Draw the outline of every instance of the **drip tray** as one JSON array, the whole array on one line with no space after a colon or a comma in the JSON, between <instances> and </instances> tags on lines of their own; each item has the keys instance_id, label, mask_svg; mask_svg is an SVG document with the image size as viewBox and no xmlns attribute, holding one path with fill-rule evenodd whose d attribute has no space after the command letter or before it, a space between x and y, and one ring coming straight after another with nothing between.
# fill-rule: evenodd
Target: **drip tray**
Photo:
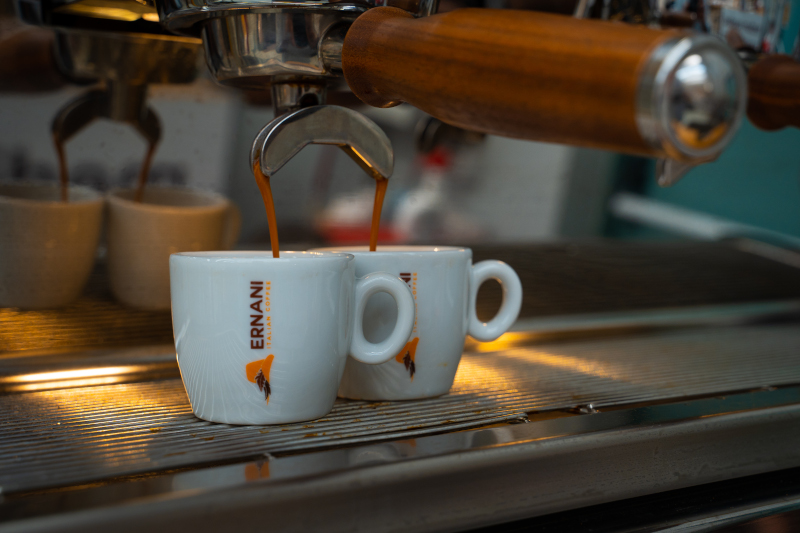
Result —
<instances>
[{"instance_id":1,"label":"drip tray","mask_svg":"<svg viewBox=\"0 0 800 533\"><path fill-rule=\"evenodd\" d=\"M631 405L781 386L800 383L800 329L796 324L698 328L649 332L620 337L540 342L535 335L520 333L505 335L500 341L471 346L464 355L451 393L425 401L389 402L338 401L328 417L307 423L276 426L231 426L204 422L193 416L180 380L175 378L174 354L170 346L50 356L51 363L58 359L64 368L34 365L35 356L6 359L4 370L12 369L0 381L7 394L0 396L0 485L4 495L87 483L125 476L224 463L255 460L338 447L399 440L529 419L562 410L591 413ZM93 364L76 371L79 362L89 360Z\"/></svg>"}]
</instances>

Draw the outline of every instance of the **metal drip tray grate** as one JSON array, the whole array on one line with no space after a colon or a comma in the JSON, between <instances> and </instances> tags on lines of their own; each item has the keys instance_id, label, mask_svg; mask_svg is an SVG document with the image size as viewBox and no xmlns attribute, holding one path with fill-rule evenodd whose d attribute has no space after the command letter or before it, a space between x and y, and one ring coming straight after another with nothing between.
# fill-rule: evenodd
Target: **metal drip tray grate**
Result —
<instances>
[{"instance_id":1,"label":"metal drip tray grate","mask_svg":"<svg viewBox=\"0 0 800 533\"><path fill-rule=\"evenodd\" d=\"M388 439L400 439L520 418L532 411L562 409L590 403L599 407L800 383L800 327L785 325L683 330L617 338L526 345L524 338L511 336L504 342L486 343L464 355L452 393L439 398L422 401L371 403L339 400L329 416L309 423L267 427L218 425L195 419L179 379L31 392L0 396L0 485L5 493L81 483L113 477L259 456Z\"/></svg>"}]
</instances>

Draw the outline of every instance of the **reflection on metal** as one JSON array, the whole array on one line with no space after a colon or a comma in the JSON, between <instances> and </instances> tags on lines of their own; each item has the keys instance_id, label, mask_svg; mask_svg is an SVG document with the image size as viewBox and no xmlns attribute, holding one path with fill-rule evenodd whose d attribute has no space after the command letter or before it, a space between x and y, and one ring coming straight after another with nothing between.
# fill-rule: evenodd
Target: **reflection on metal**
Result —
<instances>
[{"instance_id":1,"label":"reflection on metal","mask_svg":"<svg viewBox=\"0 0 800 533\"><path fill-rule=\"evenodd\" d=\"M765 242L744 238L736 241L733 245L739 250L796 268L800 268L800 243L792 249L789 249Z\"/></svg>"},{"instance_id":2,"label":"reflection on metal","mask_svg":"<svg viewBox=\"0 0 800 533\"><path fill-rule=\"evenodd\" d=\"M664 328L715 326L733 326L757 323L772 319L789 320L800 316L800 300L780 300L720 306L695 306L682 308L648 309L632 312L614 312L591 314L582 314L522 319L517 321L510 332L505 334L495 341L487 343L480 343L467 338L467 350L479 352L494 352L534 343L541 343L551 340L614 334L627 334ZM781 253L790 254L784 261L800 269L800 255L780 248ZM761 243L743 240L741 245L753 254L760 250Z\"/></svg>"},{"instance_id":3,"label":"reflection on metal","mask_svg":"<svg viewBox=\"0 0 800 533\"><path fill-rule=\"evenodd\" d=\"M341 77L342 65L341 52L345 34L355 18L370 8L378 6L398 7L416 16L427 16L436 12L439 0L368 0L364 1L302 0L279 1L273 0L154 0L159 12L160 20L171 30L195 36L201 36L204 42L207 62L212 75L221 83L235 87L262 90L275 83L329 85L337 76ZM323 99L316 103L324 104L325 89L320 93ZM276 107L276 115L283 111Z\"/></svg>"},{"instance_id":4,"label":"reflection on metal","mask_svg":"<svg viewBox=\"0 0 800 533\"><path fill-rule=\"evenodd\" d=\"M425 116L419 120L415 128L415 143L417 151L424 154L429 153L438 147L445 146L451 149L468 148L477 145L485 140L486 135L482 133L469 131L443 122L435 117Z\"/></svg>"},{"instance_id":5,"label":"reflection on metal","mask_svg":"<svg viewBox=\"0 0 800 533\"><path fill-rule=\"evenodd\" d=\"M111 366L49 372L39 372L4 376L0 376L0 392L23 392L61 388L79 387L103 385L124 382L131 374L142 374L152 369L145 365L129 365L125 366Z\"/></svg>"},{"instance_id":6,"label":"reflection on metal","mask_svg":"<svg viewBox=\"0 0 800 533\"><path fill-rule=\"evenodd\" d=\"M422 401L372 403L340 400L325 418L307 423L278 426L229 426L201 421L193 416L180 380L88 387L0 396L0 483L5 493L84 482L124 475L196 465L209 462L237 460L378 441L406 439L511 420L525 420L528 413L577 408L591 404L597 411L623 405L800 383L800 329L794 324L693 329L515 347L490 353L465 352L451 393L441 397ZM127 363L120 359L106 366L130 366L141 363L131 354ZM155 361L154 354L140 354ZM37 373L28 369L19 374Z\"/></svg>"},{"instance_id":7,"label":"reflection on metal","mask_svg":"<svg viewBox=\"0 0 800 533\"><path fill-rule=\"evenodd\" d=\"M130 124L146 141L150 149L159 143L161 136L161 126L157 114L145 104L147 85L132 86L109 83L108 88L104 90L91 90L62 107L52 122L51 127L54 140L58 145L62 145L98 118L107 118Z\"/></svg>"},{"instance_id":8,"label":"reflection on metal","mask_svg":"<svg viewBox=\"0 0 800 533\"><path fill-rule=\"evenodd\" d=\"M612 215L637 223L671 233L702 240L749 239L767 242L794 249L800 248L800 238L795 236L731 220L717 216L630 193L622 192L614 194L609 200L608 207Z\"/></svg>"},{"instance_id":9,"label":"reflection on metal","mask_svg":"<svg viewBox=\"0 0 800 533\"><path fill-rule=\"evenodd\" d=\"M664 152L669 158L688 163L697 163L715 159L729 143L740 125L747 100L747 85L745 72L737 55L718 39L703 34L693 34L667 41L652 53L642 71L637 92L637 110L636 121L641 135L655 148Z\"/></svg>"},{"instance_id":10,"label":"reflection on metal","mask_svg":"<svg viewBox=\"0 0 800 533\"><path fill-rule=\"evenodd\" d=\"M0 394L82 387L149 380L174 378L179 376L173 345L130 349L100 350L84 352L40 354L23 353L19 355L7 354L0 358Z\"/></svg>"},{"instance_id":11,"label":"reflection on metal","mask_svg":"<svg viewBox=\"0 0 800 533\"><path fill-rule=\"evenodd\" d=\"M621 374L615 371L613 366L606 363L584 358L571 356L560 353L550 353L529 348L522 349L511 349L496 354L501 357L517 359L522 362L550 367L554 369L563 369L574 373L609 379L621 379Z\"/></svg>"},{"instance_id":12,"label":"reflection on metal","mask_svg":"<svg viewBox=\"0 0 800 533\"><path fill-rule=\"evenodd\" d=\"M638 24L652 24L658 20L659 8L657 0L578 0L572 15L577 18L586 18L617 21Z\"/></svg>"},{"instance_id":13,"label":"reflection on metal","mask_svg":"<svg viewBox=\"0 0 800 533\"><path fill-rule=\"evenodd\" d=\"M800 466L800 388L785 388L564 417L535 422L384 442L282 457L264 455L249 462L176 473L108 485L19 496L0 505L0 520L16 520L18 531L57 529L68 531L157 528L203 529L211 524L227 524L236 519L237 527L262 528L267 515L271 531L296 530L300 516L305 530L352 531L354 516L358 516L358 526L365 531L406 531L409 522L422 531L459 530L743 476ZM397 521L397 494L402 494L403 521ZM363 513L364 502L369 501L369 513Z\"/></svg>"},{"instance_id":14,"label":"reflection on metal","mask_svg":"<svg viewBox=\"0 0 800 533\"><path fill-rule=\"evenodd\" d=\"M159 12L161 20L172 30L188 33L197 33L200 29L198 23L209 19L222 18L247 13L274 13L284 11L291 11L303 18L315 13L340 13L351 17L355 17L371 7L384 6L399 7L418 16L428 16L435 13L438 7L438 0L367 0L349 1L325 0L154 0ZM255 47L268 48L257 43L253 41ZM247 33L240 33L239 37L244 37ZM269 28L270 24L265 24L264 28ZM271 41L264 41L265 46ZM290 30L289 34L295 35Z\"/></svg>"},{"instance_id":15,"label":"reflection on metal","mask_svg":"<svg viewBox=\"0 0 800 533\"><path fill-rule=\"evenodd\" d=\"M374 178L389 178L393 170L393 151L388 137L375 123L360 113L343 107L326 105L314 105L277 117L263 128L256 137L252 146L250 156L252 163L260 162L262 172L268 176L272 176L303 148L309 144L328 144L338 146L366 172Z\"/></svg>"},{"instance_id":16,"label":"reflection on metal","mask_svg":"<svg viewBox=\"0 0 800 533\"><path fill-rule=\"evenodd\" d=\"M273 107L276 116L296 111L302 108L325 104L327 88L325 84L319 83L312 83L305 80L301 80L296 82L276 82L271 85Z\"/></svg>"},{"instance_id":17,"label":"reflection on metal","mask_svg":"<svg viewBox=\"0 0 800 533\"><path fill-rule=\"evenodd\" d=\"M151 152L161 139L161 126L157 114L146 104L147 88L149 83L189 83L196 77L199 40L188 38L91 31L85 30L76 31L59 29L56 33L55 56L61 70L74 79L102 80L102 88L90 90L67 104L58 112L51 125L54 140L60 151L67 141L98 118L105 118L129 124L146 140Z\"/></svg>"},{"instance_id":18,"label":"reflection on metal","mask_svg":"<svg viewBox=\"0 0 800 533\"><path fill-rule=\"evenodd\" d=\"M24 311L12 308L0 308L0 353L16 351L67 348L73 349L101 345L135 345L171 342L173 337L169 311L152 312L126 308L107 298L102 299L90 294L67 308L54 310Z\"/></svg>"},{"instance_id":19,"label":"reflection on metal","mask_svg":"<svg viewBox=\"0 0 800 533\"><path fill-rule=\"evenodd\" d=\"M323 85L334 73L333 68L342 59L329 56L338 49L330 42L332 36L340 35L339 28L353 19L354 15L339 11L338 7L303 13L287 9L273 9L266 12L240 11L230 11L223 17L212 18L203 24L202 34L205 45L207 62L212 75L221 83L240 88L266 90L273 81L310 81ZM226 10L231 4L225 2Z\"/></svg>"},{"instance_id":20,"label":"reflection on metal","mask_svg":"<svg viewBox=\"0 0 800 533\"><path fill-rule=\"evenodd\" d=\"M132 34L85 30L74 30L59 28L56 34L56 59L61 70L68 76L78 79L103 79L135 85L151 83L191 83L196 77L201 43L199 39L175 36Z\"/></svg>"},{"instance_id":21,"label":"reflection on metal","mask_svg":"<svg viewBox=\"0 0 800 533\"><path fill-rule=\"evenodd\" d=\"M112 367L105 367L75 370L51 372L45 372L19 375L4 378L0 378L0 383L6 382L8 383L31 382L54 381L105 376L110 376L120 374L127 374L139 371L141 369L136 366L116 366Z\"/></svg>"},{"instance_id":22,"label":"reflection on metal","mask_svg":"<svg viewBox=\"0 0 800 533\"><path fill-rule=\"evenodd\" d=\"M699 165L692 163L685 163L673 159L661 158L656 161L656 179L659 186L664 187L668 187L673 185L683 178L689 171Z\"/></svg>"},{"instance_id":23,"label":"reflection on metal","mask_svg":"<svg viewBox=\"0 0 800 533\"><path fill-rule=\"evenodd\" d=\"M18 14L22 20L30 24L53 27L96 30L101 27L107 31L169 36L167 32L161 27L155 7L146 3L132 0L49 0L45 2L41 0L16 0Z\"/></svg>"},{"instance_id":24,"label":"reflection on metal","mask_svg":"<svg viewBox=\"0 0 800 533\"><path fill-rule=\"evenodd\" d=\"M59 13L96 18L107 19L129 22L136 21L142 19L154 22L158 22L158 16L155 10L137 2L114 2L99 0L86 0L67 4L56 8Z\"/></svg>"}]
</instances>

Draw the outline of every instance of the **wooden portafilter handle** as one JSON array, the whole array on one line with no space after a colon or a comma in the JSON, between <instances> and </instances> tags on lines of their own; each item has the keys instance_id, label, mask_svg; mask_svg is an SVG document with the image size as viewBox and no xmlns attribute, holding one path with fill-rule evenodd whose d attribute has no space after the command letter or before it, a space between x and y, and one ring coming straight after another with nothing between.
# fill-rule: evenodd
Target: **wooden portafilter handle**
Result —
<instances>
[{"instance_id":1,"label":"wooden portafilter handle","mask_svg":"<svg viewBox=\"0 0 800 533\"><path fill-rule=\"evenodd\" d=\"M354 21L344 40L341 57L344 76L354 94L371 106L388 107L405 101L450 124L471 130L518 138L601 148L630 153L692 161L714 159L730 139L744 113L746 88L744 72L736 55L722 43L711 37L674 30L659 30L604 21L574 19L568 16L515 10L465 9L417 19L401 9L382 7L370 9Z\"/></svg>"},{"instance_id":2,"label":"wooden portafilter handle","mask_svg":"<svg viewBox=\"0 0 800 533\"><path fill-rule=\"evenodd\" d=\"M754 125L765 130L776 130L787 126L800 127L800 64L787 55L773 55L760 60L753 65L748 73L749 95L747 110L748 117Z\"/></svg>"}]
</instances>

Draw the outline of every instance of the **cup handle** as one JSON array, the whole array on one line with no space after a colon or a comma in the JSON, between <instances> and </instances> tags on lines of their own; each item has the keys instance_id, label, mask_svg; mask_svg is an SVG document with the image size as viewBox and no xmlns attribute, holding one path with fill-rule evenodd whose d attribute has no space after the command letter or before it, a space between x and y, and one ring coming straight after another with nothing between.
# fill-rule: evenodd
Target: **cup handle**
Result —
<instances>
[{"instance_id":1,"label":"cup handle","mask_svg":"<svg viewBox=\"0 0 800 533\"><path fill-rule=\"evenodd\" d=\"M229 202L228 210L226 214L224 230L223 229L222 250L231 250L235 246L240 234L242 223L242 217L239 209L234 203Z\"/></svg>"},{"instance_id":2,"label":"cup handle","mask_svg":"<svg viewBox=\"0 0 800 533\"><path fill-rule=\"evenodd\" d=\"M389 360L402 350L411 335L415 320L415 305L413 295L407 284L395 276L381 272L371 274L357 280L355 291L355 308L352 341L350 354L354 359L367 364L380 364ZM363 317L366 305L370 297L379 292L386 292L394 298L397 306L397 320L394 328L390 335L383 341L379 343L370 343L365 337L363 331Z\"/></svg>"},{"instance_id":3,"label":"cup handle","mask_svg":"<svg viewBox=\"0 0 800 533\"><path fill-rule=\"evenodd\" d=\"M509 329L516 320L520 311L522 300L522 287L520 279L514 270L507 264L501 261L489 260L475 264L472 268L472 278L470 286L470 311L468 333L477 340L483 342L495 340ZM476 309L476 297L481 284L490 279L495 279L501 284L503 291L503 298L501 307L496 316L487 323L483 323L477 318Z\"/></svg>"}]
</instances>

